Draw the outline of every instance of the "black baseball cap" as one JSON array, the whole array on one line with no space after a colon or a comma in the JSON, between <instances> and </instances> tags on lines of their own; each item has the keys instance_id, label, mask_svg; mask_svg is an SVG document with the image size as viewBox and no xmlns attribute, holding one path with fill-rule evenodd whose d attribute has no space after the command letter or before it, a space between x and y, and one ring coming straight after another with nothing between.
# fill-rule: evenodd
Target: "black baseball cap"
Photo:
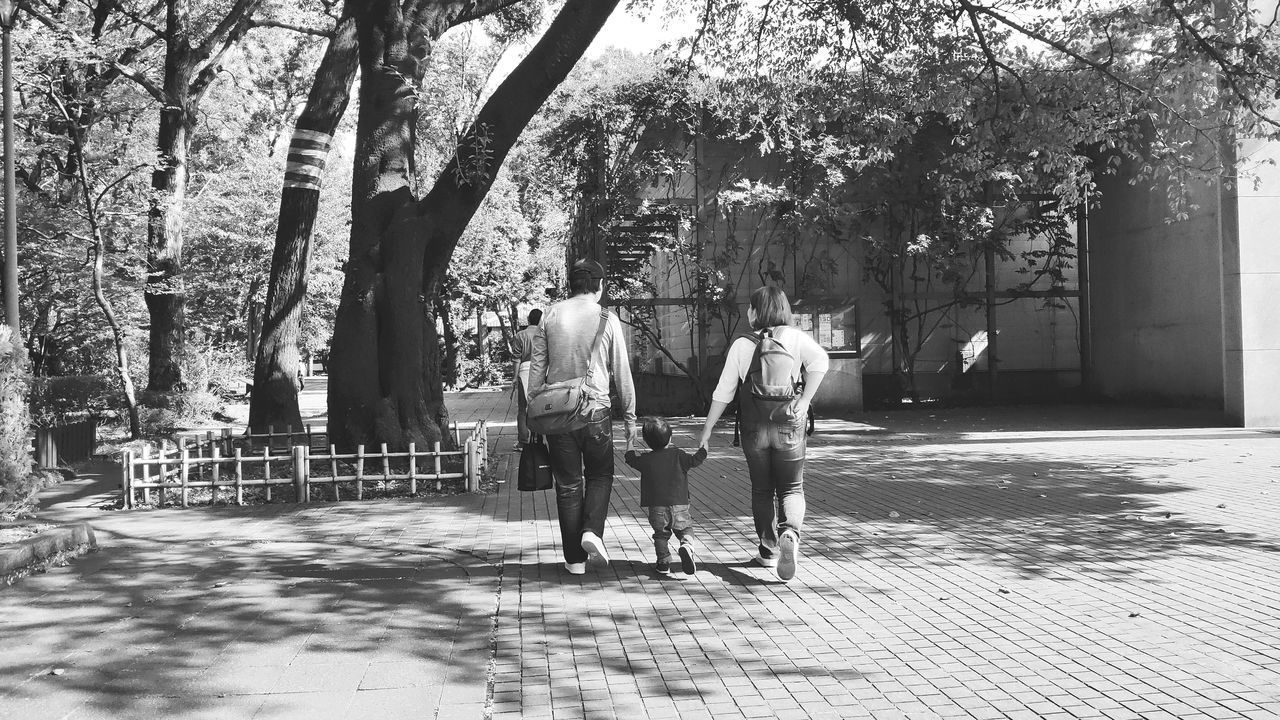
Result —
<instances>
[{"instance_id":1,"label":"black baseball cap","mask_svg":"<svg viewBox=\"0 0 1280 720\"><path fill-rule=\"evenodd\" d=\"M578 259L572 266L569 275L571 278L576 277L587 277L593 279L603 279L605 275L603 267L597 262L589 258Z\"/></svg>"}]
</instances>

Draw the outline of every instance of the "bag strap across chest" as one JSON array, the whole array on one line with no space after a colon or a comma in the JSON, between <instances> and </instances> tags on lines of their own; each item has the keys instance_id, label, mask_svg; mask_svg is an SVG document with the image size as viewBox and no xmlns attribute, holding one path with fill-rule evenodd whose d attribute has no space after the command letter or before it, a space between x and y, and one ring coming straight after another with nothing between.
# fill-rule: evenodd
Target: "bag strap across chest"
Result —
<instances>
[{"instance_id":1,"label":"bag strap across chest","mask_svg":"<svg viewBox=\"0 0 1280 720\"><path fill-rule=\"evenodd\" d=\"M602 308L600 312L600 318L598 326L587 356L587 369L585 374L581 379L581 385L585 386L589 381L593 374L594 370L593 360L596 352L599 347L608 324L609 315L607 310ZM555 357L550 346L550 337L549 333L547 337L548 343L548 356Z\"/></svg>"}]
</instances>

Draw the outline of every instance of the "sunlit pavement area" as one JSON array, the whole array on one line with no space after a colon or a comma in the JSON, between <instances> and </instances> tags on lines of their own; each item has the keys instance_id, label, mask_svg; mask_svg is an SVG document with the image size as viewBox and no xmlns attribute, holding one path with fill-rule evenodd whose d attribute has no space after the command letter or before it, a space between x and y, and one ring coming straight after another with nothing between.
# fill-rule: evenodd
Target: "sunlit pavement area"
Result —
<instances>
[{"instance_id":1,"label":"sunlit pavement area","mask_svg":"<svg viewBox=\"0 0 1280 720\"><path fill-rule=\"evenodd\" d=\"M748 561L754 550L745 464L727 425L717 435L711 459L690 475L701 566L694 577L658 578L635 473L621 462L621 431L608 543L613 562L579 577L563 572L553 493L516 493L514 405L506 391L482 391L449 396L454 419L491 421L491 472L502 481L491 493L399 500L127 512L94 510L91 490L69 493L46 512L50 518L89 517L103 550L0 591L0 718L1004 718L1280 718L1280 434L1215 426L1216 416L1192 412L1095 406L912 410L819 419L806 474L808 509L799 574L786 585ZM323 422L323 383L310 383L305 405ZM679 420L676 442L692 448L700 420Z\"/></svg>"}]
</instances>

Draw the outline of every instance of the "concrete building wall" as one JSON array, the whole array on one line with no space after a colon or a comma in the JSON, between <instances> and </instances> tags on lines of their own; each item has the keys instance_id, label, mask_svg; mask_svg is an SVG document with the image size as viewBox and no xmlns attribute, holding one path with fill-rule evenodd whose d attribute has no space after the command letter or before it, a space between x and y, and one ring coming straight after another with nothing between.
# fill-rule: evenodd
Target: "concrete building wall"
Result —
<instances>
[{"instance_id":1,"label":"concrete building wall","mask_svg":"<svg viewBox=\"0 0 1280 720\"><path fill-rule=\"evenodd\" d=\"M1225 406L1228 417L1246 427L1280 426L1280 166L1264 164L1269 161L1280 163L1280 143L1246 140L1239 145L1240 166L1253 177L1246 177L1237 188L1227 188L1223 195L1223 204L1228 207L1234 205L1237 212L1235 220L1222 223L1223 275L1226 292L1223 307L1224 328Z\"/></svg>"},{"instance_id":2,"label":"concrete building wall","mask_svg":"<svg viewBox=\"0 0 1280 720\"><path fill-rule=\"evenodd\" d=\"M862 408L868 376L888 376L894 369L889 324L885 314L885 291L863 276L861 239L820 236L796 238L771 206L755 209L733 208L725 198L748 183L777 183L784 170L778 157L760 157L751 145L710 142L686 149L687 170L644 186L641 199L653 204L669 203L694 209L695 223L682 231L688 247L701 247L705 255L721 259L720 287L731 287L736 302L733 311L712 319L707 341L708 370L717 374L729 340L746 330L745 303L750 291L767 281L785 288L797 311L830 311L856 302L861 357L838 357L816 403L823 408ZM1073 298L1002 299L996 313L999 323L1000 371L1040 374L1052 388L1079 384L1078 302ZM972 383L959 376L985 374L988 367L985 309L970 305L932 314L923 331L928 335L917 364L918 387L924 396L938 396ZM685 307L669 306L655 311L666 349L682 361L699 353L695 319ZM678 269L676 257L660 252L653 256L651 280L658 297L686 297L692 288L692 279ZM1014 238L1008 247L1015 259L997 261L996 288L1010 291L1031 279L1020 253L1049 246L1044 239ZM644 371L672 374L680 372L657 352L644 351L640 366ZM923 308L947 305L954 298L948 285L940 283L919 300ZM968 290L981 293L986 281L980 256ZM1074 267L1066 269L1062 291L1076 291ZM1018 387L1032 390L1039 379L1030 378ZM1047 290L1051 284L1043 278L1032 289ZM635 336L633 346L644 347L644 341Z\"/></svg>"},{"instance_id":3,"label":"concrete building wall","mask_svg":"<svg viewBox=\"0 0 1280 720\"><path fill-rule=\"evenodd\" d=\"M1090 382L1093 391L1104 396L1125 399L1150 399L1221 408L1224 400L1223 343L1223 276L1218 234L1218 205L1215 189L1202 187L1196 194L1198 207L1186 221L1169 222L1165 196L1109 176L1099 183L1101 202L1089 213L1089 301L1092 320Z\"/></svg>"}]
</instances>

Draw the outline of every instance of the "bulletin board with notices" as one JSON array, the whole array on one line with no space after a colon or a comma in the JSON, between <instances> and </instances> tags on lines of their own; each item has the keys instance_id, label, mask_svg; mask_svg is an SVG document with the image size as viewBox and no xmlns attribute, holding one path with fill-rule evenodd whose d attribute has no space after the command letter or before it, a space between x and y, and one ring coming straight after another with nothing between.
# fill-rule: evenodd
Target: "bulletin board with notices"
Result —
<instances>
[{"instance_id":1,"label":"bulletin board with notices","mask_svg":"<svg viewBox=\"0 0 1280 720\"><path fill-rule=\"evenodd\" d=\"M805 308L794 311L798 327L811 335L825 349L829 351L857 353L860 351L856 306L849 305L835 308Z\"/></svg>"}]
</instances>

